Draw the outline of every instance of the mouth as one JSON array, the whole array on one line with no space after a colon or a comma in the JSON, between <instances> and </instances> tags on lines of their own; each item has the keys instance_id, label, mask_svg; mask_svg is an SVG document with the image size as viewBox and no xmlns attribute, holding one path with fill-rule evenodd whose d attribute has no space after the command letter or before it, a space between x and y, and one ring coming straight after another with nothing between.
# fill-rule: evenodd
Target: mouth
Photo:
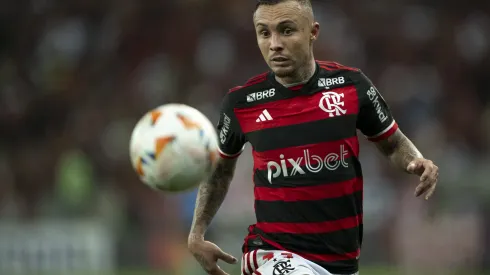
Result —
<instances>
[{"instance_id":1,"label":"mouth","mask_svg":"<svg viewBox=\"0 0 490 275\"><path fill-rule=\"evenodd\" d=\"M277 63L282 63L288 61L289 61L289 59L285 57L281 56L278 56L271 58L271 61Z\"/></svg>"}]
</instances>

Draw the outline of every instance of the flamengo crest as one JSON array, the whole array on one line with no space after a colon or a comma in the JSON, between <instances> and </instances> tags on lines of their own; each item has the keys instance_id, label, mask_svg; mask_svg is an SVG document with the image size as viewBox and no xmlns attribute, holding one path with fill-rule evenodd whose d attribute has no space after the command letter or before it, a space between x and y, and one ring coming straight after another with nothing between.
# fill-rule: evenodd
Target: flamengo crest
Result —
<instances>
[{"instance_id":1,"label":"flamengo crest","mask_svg":"<svg viewBox=\"0 0 490 275\"><path fill-rule=\"evenodd\" d=\"M285 275L290 273L296 269L291 265L290 260L286 260L288 261L280 261L274 264L273 269L273 275Z\"/></svg>"},{"instance_id":2,"label":"flamengo crest","mask_svg":"<svg viewBox=\"0 0 490 275\"><path fill-rule=\"evenodd\" d=\"M329 92L322 92L323 96L321 98L319 103L319 107L324 111L328 113L330 117L339 116L345 114L346 114L347 110L342 108L344 105L344 100L343 102L344 94L342 93L339 94L331 91L327 91Z\"/></svg>"}]
</instances>

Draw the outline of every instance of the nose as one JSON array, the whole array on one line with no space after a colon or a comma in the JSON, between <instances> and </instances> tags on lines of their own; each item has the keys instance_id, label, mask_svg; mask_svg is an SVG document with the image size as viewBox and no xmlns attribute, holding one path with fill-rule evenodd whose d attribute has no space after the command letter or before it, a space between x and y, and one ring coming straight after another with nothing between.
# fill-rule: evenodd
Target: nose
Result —
<instances>
[{"instance_id":1,"label":"nose","mask_svg":"<svg viewBox=\"0 0 490 275\"><path fill-rule=\"evenodd\" d=\"M270 46L270 50L272 51L279 52L283 50L283 46L282 41L279 35L275 34L273 34L271 35Z\"/></svg>"}]
</instances>

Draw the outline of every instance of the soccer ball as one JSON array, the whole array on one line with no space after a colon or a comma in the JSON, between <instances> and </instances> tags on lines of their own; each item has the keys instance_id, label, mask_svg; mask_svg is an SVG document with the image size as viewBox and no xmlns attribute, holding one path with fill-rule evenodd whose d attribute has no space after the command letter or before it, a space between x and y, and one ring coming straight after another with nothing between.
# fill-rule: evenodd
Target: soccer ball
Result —
<instances>
[{"instance_id":1,"label":"soccer ball","mask_svg":"<svg viewBox=\"0 0 490 275\"><path fill-rule=\"evenodd\" d=\"M204 114L194 108L183 104L166 104L148 112L137 123L133 130L130 142L130 156L133 167L140 178L144 183L153 189L172 192L177 192L191 189L210 176L215 167L217 156L217 134L212 124Z\"/></svg>"}]
</instances>

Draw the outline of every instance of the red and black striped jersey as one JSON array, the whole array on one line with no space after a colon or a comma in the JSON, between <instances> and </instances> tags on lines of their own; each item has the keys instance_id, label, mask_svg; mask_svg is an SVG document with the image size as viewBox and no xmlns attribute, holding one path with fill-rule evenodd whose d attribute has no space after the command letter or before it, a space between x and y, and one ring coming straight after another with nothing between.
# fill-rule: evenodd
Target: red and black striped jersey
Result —
<instances>
[{"instance_id":1,"label":"red and black striped jersey","mask_svg":"<svg viewBox=\"0 0 490 275\"><path fill-rule=\"evenodd\" d=\"M219 135L219 146L222 157L229 158L238 157L247 142L251 145L254 162L253 180L254 184L255 210L257 223L251 226L243 248L244 252L259 248L291 251L322 266L330 272L336 274L352 274L357 272L362 238L363 181L359 155L358 130L372 141L384 139L394 133L398 127L386 103L370 80L358 69L343 66L337 63L317 61L317 70L306 84L287 88L276 81L272 72L264 73L249 80L245 85L231 89L224 98L219 122L217 128Z\"/></svg>"}]
</instances>

